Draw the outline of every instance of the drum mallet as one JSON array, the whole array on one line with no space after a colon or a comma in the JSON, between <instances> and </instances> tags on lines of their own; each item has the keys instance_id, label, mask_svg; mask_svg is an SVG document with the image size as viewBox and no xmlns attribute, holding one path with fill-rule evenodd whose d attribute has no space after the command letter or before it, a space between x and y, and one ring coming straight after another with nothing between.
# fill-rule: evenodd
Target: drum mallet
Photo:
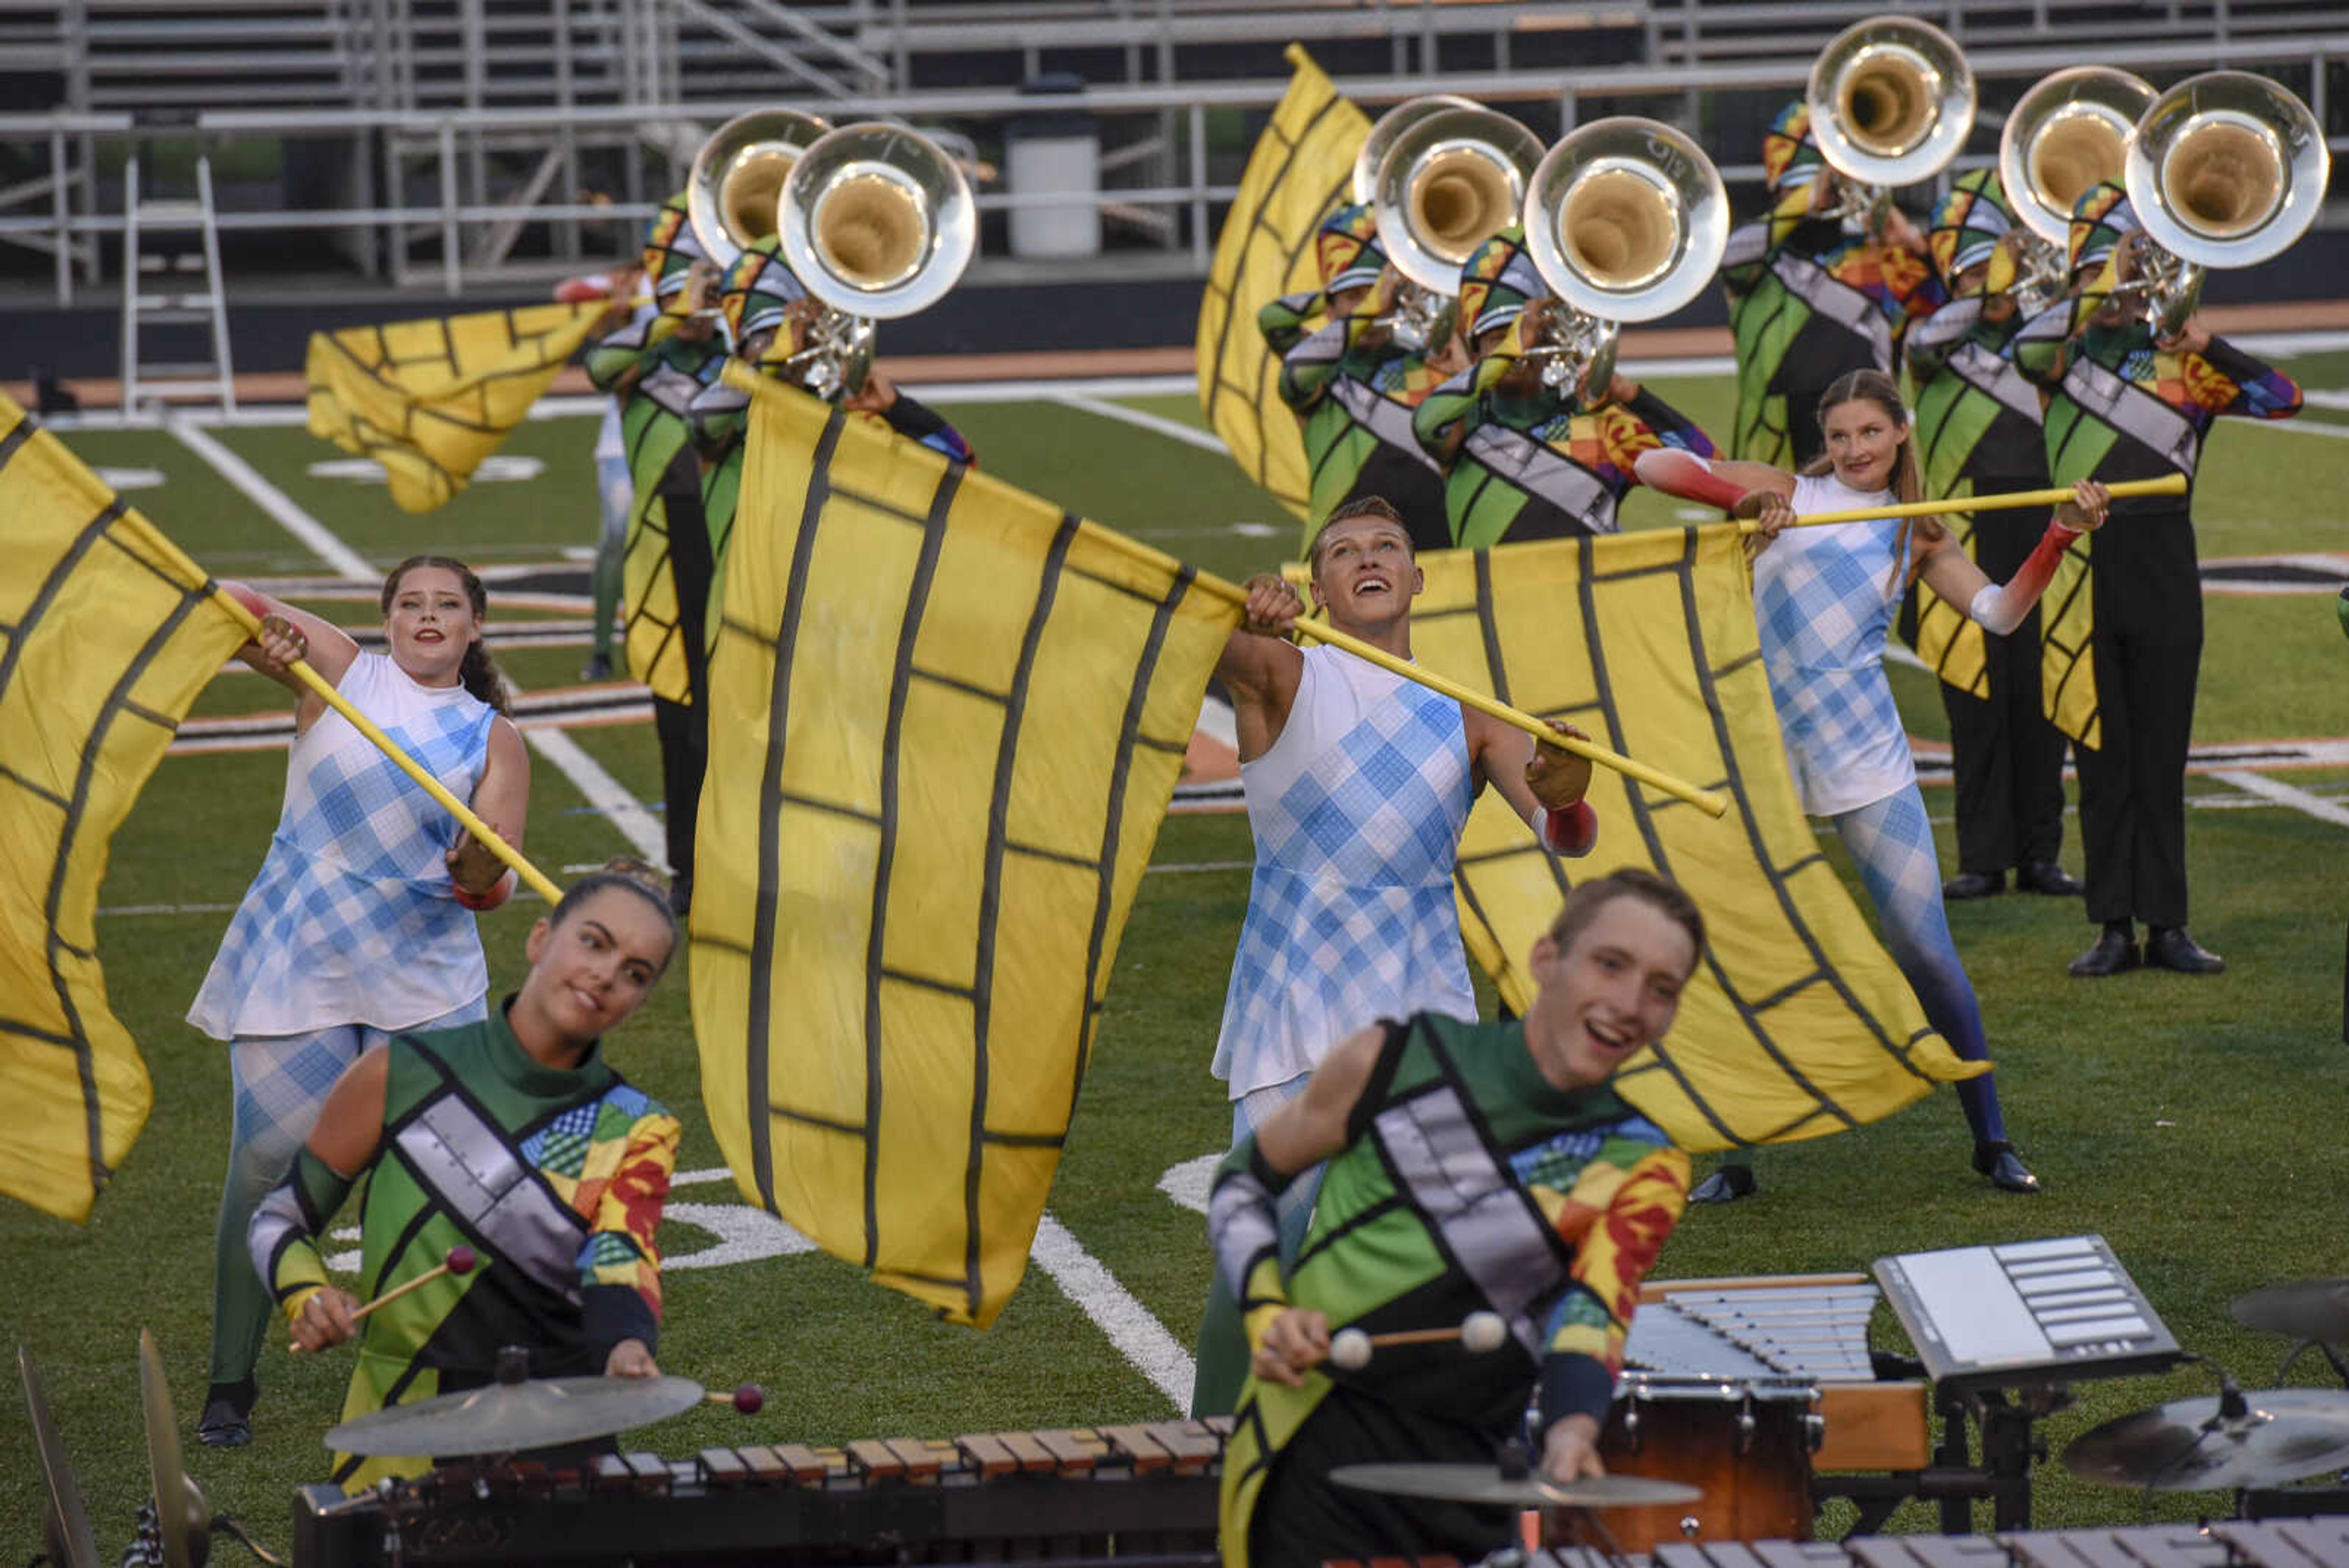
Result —
<instances>
[{"instance_id":1,"label":"drum mallet","mask_svg":"<svg viewBox=\"0 0 2349 1568\"><path fill-rule=\"evenodd\" d=\"M441 1263L354 1310L350 1316L354 1324L406 1295L444 1276L462 1276L470 1273L477 1265L477 1255L471 1247L460 1243L450 1249ZM293 1354L304 1354L304 1348L298 1341L288 1346Z\"/></svg>"},{"instance_id":2,"label":"drum mallet","mask_svg":"<svg viewBox=\"0 0 2349 1568\"><path fill-rule=\"evenodd\" d=\"M713 1391L705 1393L704 1401L710 1404L730 1406L738 1412L746 1415L756 1414L763 1407L764 1392L759 1384L745 1381L730 1392Z\"/></svg>"},{"instance_id":3,"label":"drum mallet","mask_svg":"<svg viewBox=\"0 0 2349 1568\"><path fill-rule=\"evenodd\" d=\"M1350 1326L1332 1337L1328 1360L1340 1369L1356 1370L1368 1365L1375 1349L1384 1346L1458 1342L1471 1353L1486 1353L1499 1348L1509 1337L1506 1320L1496 1313L1483 1311L1470 1314L1455 1327L1407 1330L1371 1334Z\"/></svg>"}]
</instances>

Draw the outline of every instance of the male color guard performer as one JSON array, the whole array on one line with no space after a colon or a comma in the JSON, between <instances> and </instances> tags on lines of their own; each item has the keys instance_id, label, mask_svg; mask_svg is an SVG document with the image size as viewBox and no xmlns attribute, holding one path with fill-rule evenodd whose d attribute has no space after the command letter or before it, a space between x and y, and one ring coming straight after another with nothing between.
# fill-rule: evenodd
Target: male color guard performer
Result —
<instances>
[{"instance_id":1,"label":"male color guard performer","mask_svg":"<svg viewBox=\"0 0 2349 1568\"><path fill-rule=\"evenodd\" d=\"M1822 441L1815 408L1827 387L1849 370L1872 368L1896 376L1900 337L1909 319L1927 314L1940 302L1940 292L1925 258L1925 242L1900 210L1887 203L1876 217L1877 232L1854 234L1834 215L1840 182L1827 167L1811 133L1809 106L1798 99L1783 109L1764 140L1763 162L1772 205L1763 218L1731 232L1722 270L1735 343L1740 387L1733 435L1735 457L1792 470L1819 455Z\"/></svg>"},{"instance_id":2,"label":"male color guard performer","mask_svg":"<svg viewBox=\"0 0 2349 1568\"><path fill-rule=\"evenodd\" d=\"M1995 170L1960 175L1938 209L1927 243L1950 302L1909 329L1905 348L1914 392L1914 422L1926 493L1936 497L2048 488L2039 391L2013 363L2014 344L2023 318L2012 289L2018 276L2014 247L2024 235L2008 206ZM2017 891L2075 897L2083 888L2056 861L2063 837L2064 736L2044 713L2041 693L2041 616L2035 605L2010 635L1980 632L1982 693L1952 683L1943 661L1961 631L1962 607L1941 605L1922 588L1916 647L1944 678L1939 685L1952 739L1959 874L1944 884L1945 898L1968 899L2001 894L2012 867ZM2051 512L2044 508L1987 512L1956 520L1984 574L2000 582L2013 576L2038 545Z\"/></svg>"},{"instance_id":3,"label":"male color guard performer","mask_svg":"<svg viewBox=\"0 0 2349 1568\"><path fill-rule=\"evenodd\" d=\"M1585 406L1573 387L1547 385L1539 362L1524 357L1528 349L1546 341L1562 306L1549 295L1526 250L1523 228L1514 223L1473 251L1463 265L1457 305L1465 339L1479 356L1476 363L1430 392L1413 418L1415 435L1446 474L1447 519L1453 545L1475 550L1504 542L1617 532L1619 500L1637 482L1632 469L1639 452L1667 444L1708 458L1716 449L1696 424L1629 378L1616 373L1596 407Z\"/></svg>"},{"instance_id":4,"label":"male color guard performer","mask_svg":"<svg viewBox=\"0 0 2349 1568\"><path fill-rule=\"evenodd\" d=\"M1278 575L1251 577L1245 628L1233 633L1216 671L1232 700L1256 856L1247 913L1238 940L1213 1071L1230 1086L1236 1143L1276 1106L1295 1096L1328 1048L1374 1021L1423 1011L1472 1019L1476 1012L1452 885L1459 837L1475 796L1488 780L1557 854L1586 855L1596 839L1596 817L1584 800L1590 763L1561 749L1537 746L1524 732L1339 649L1286 640L1306 604ZM1373 496L1342 505L1312 545L1312 592L1334 628L1409 659L1411 602L1424 586L1409 534L1392 508ZM1228 1412L1243 1375L1247 1352L1229 1295L1212 1289L1200 1337L1195 1409L1202 1415ZM1290 1236L1301 1235L1313 1182L1297 1182L1285 1200Z\"/></svg>"},{"instance_id":5,"label":"male color guard performer","mask_svg":"<svg viewBox=\"0 0 2349 1568\"><path fill-rule=\"evenodd\" d=\"M2069 966L2073 976L2102 977L2146 964L2190 974L2220 973L2225 963L2187 934L2184 787L2204 618L2189 497L2131 497L2116 504L2116 524L2090 551L2094 664L2102 744L2077 748L2088 919L2103 928L2094 945ZM2085 192L2075 207L2068 244L2073 302L2025 325L2017 362L2052 393L2044 416L2049 470L2059 485L2084 477L2110 481L2194 474L2204 434L2220 413L2272 420L2300 411L2302 390L2287 377L2218 337L2190 317L2173 338L2158 338L2129 284L2141 278L2142 227L2121 186L2106 181ZM2134 928L2139 919L2148 927L2141 956Z\"/></svg>"},{"instance_id":6,"label":"male color guard performer","mask_svg":"<svg viewBox=\"0 0 2349 1568\"><path fill-rule=\"evenodd\" d=\"M636 677L653 686L656 728L662 757L666 851L673 878L670 897L680 914L689 907L694 830L707 748L703 617L712 574L709 541L702 512L700 467L689 438L688 410L694 398L717 379L727 354L716 311L717 272L691 232L685 194L680 192L656 214L645 238L644 271L660 309L589 346L584 362L595 386L621 399L623 432L636 493L629 525L628 608L638 610L665 543L677 605L676 649L647 653L632 635L625 648Z\"/></svg>"},{"instance_id":7,"label":"male color guard performer","mask_svg":"<svg viewBox=\"0 0 2349 1568\"><path fill-rule=\"evenodd\" d=\"M1403 518L1414 549L1444 548L1449 544L1441 475L1412 433L1413 411L1429 389L1460 366L1396 337L1391 318L1402 280L1379 246L1373 213L1368 205L1340 205L1325 219L1316 236L1317 258L1324 282L1319 294L1284 296L1262 307L1257 321L1270 348L1283 357L1278 392L1299 419L1311 477L1306 545L1345 504L1367 495L1383 499ZM1305 325L1318 308L1328 312L1323 325L1307 336ZM1442 356L1457 353L1450 341L1437 347Z\"/></svg>"},{"instance_id":8,"label":"male color guard performer","mask_svg":"<svg viewBox=\"0 0 2349 1568\"><path fill-rule=\"evenodd\" d=\"M1224 1463L1220 1538L1226 1568L1308 1568L1331 1559L1404 1559L1446 1553L1470 1563L1511 1542L1509 1514L1336 1487L1327 1478L1337 1466L1388 1459L1491 1464L1522 1423L1543 1475L1557 1483L1604 1473L1596 1448L1642 1281L1685 1207L1688 1159L1609 1083L1621 1063L1667 1033L1704 942L1702 919L1683 891L1648 872L1627 869L1576 887L1528 963L1540 989L1523 1020L1480 1025L1430 1012L1363 1029L1332 1050L1302 1096L1266 1120L1220 1166L1208 1212L1219 1272L1242 1291L1254 1360ZM1357 1370L1328 1364L1333 1326L1376 1333L1451 1325L1474 1312L1497 1312L1509 1330L1499 1348L1474 1355L1457 1342L1381 1347ZM1310 1232L1294 1267L1283 1271L1275 1205L1284 1188L1327 1159Z\"/></svg>"}]
</instances>

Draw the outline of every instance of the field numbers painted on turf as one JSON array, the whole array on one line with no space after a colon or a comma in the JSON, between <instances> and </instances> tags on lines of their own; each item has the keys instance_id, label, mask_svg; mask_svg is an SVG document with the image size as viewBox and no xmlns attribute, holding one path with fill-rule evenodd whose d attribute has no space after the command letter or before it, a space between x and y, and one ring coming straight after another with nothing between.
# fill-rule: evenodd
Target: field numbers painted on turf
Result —
<instances>
[{"instance_id":1,"label":"field numbers painted on turf","mask_svg":"<svg viewBox=\"0 0 2349 1568\"><path fill-rule=\"evenodd\" d=\"M1178 1205L1205 1216L1207 1211L1214 1173L1223 1158L1221 1154L1210 1153L1171 1166L1159 1179L1156 1189Z\"/></svg>"}]
</instances>

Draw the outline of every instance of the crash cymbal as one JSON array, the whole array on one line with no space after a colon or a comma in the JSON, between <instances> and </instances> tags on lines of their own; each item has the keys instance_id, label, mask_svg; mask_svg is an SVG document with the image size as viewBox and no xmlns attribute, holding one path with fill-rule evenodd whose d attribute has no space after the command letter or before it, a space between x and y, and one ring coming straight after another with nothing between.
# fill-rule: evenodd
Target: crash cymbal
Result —
<instances>
[{"instance_id":1,"label":"crash cymbal","mask_svg":"<svg viewBox=\"0 0 2349 1568\"><path fill-rule=\"evenodd\" d=\"M2349 1341L2349 1279L2324 1279L2282 1282L2249 1293L2232 1302L2230 1314L2247 1326L2299 1339L2329 1342Z\"/></svg>"},{"instance_id":2,"label":"crash cymbal","mask_svg":"<svg viewBox=\"0 0 2349 1568\"><path fill-rule=\"evenodd\" d=\"M2063 1464L2076 1477L2110 1485L2174 1490L2211 1490L2282 1484L2349 1465L2349 1391L2294 1387L2183 1399L2109 1422L2076 1438L2063 1453ZM2231 1399L2240 1401L2240 1410L2222 1408Z\"/></svg>"},{"instance_id":3,"label":"crash cymbal","mask_svg":"<svg viewBox=\"0 0 2349 1568\"><path fill-rule=\"evenodd\" d=\"M18 1361L45 1487L44 1537L46 1552L67 1568L101 1568L101 1561L88 1517L42 1386L25 1349L20 1345Z\"/></svg>"},{"instance_id":4,"label":"crash cymbal","mask_svg":"<svg viewBox=\"0 0 2349 1568\"><path fill-rule=\"evenodd\" d=\"M511 1453L607 1436L672 1417L703 1402L704 1389L697 1381L665 1376L652 1378L595 1376L502 1382L370 1413L329 1430L324 1440L328 1448L354 1454L450 1457Z\"/></svg>"},{"instance_id":5,"label":"crash cymbal","mask_svg":"<svg viewBox=\"0 0 2349 1568\"><path fill-rule=\"evenodd\" d=\"M1580 1480L1568 1486L1553 1485L1537 1475L1506 1477L1497 1466L1458 1463L1374 1463L1340 1467L1330 1473L1331 1482L1358 1490L1490 1506L1522 1508L1550 1506L1597 1509L1676 1505L1698 1501L1703 1494L1695 1487L1643 1477L1610 1475Z\"/></svg>"},{"instance_id":6,"label":"crash cymbal","mask_svg":"<svg viewBox=\"0 0 2349 1568\"><path fill-rule=\"evenodd\" d=\"M141 1400L158 1528L166 1568L199 1568L208 1560L211 1516L202 1495L185 1470L171 1397L157 1345L150 1332L142 1328L140 1340Z\"/></svg>"}]
</instances>

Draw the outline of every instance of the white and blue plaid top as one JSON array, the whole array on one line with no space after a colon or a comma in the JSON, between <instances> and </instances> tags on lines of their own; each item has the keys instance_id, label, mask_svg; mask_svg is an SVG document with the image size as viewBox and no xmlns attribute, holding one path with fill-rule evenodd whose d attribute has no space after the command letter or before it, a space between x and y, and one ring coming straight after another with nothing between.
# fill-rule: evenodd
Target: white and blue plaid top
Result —
<instances>
[{"instance_id":1,"label":"white and blue plaid top","mask_svg":"<svg viewBox=\"0 0 2349 1568\"><path fill-rule=\"evenodd\" d=\"M394 1032L442 1015L486 994L488 974L472 913L456 903L443 856L460 831L454 819L343 718L329 710L295 740L290 751L284 807L267 855L233 919L187 1018L202 1032L222 1040L296 1034L348 1023ZM460 799L470 799L485 768L493 710L460 688L431 688L414 681L388 656L361 651L337 689Z\"/></svg>"},{"instance_id":2,"label":"white and blue plaid top","mask_svg":"<svg viewBox=\"0 0 2349 1568\"><path fill-rule=\"evenodd\" d=\"M1275 745L1240 768L1256 848L1249 902L1233 965L1214 1067L1235 1098L1309 1072L1336 1043L1379 1020L1430 1011L1472 1021L1476 1013L1451 879L1475 789L1460 707L1454 701L1333 648L1308 649L1294 704Z\"/></svg>"},{"instance_id":3,"label":"white and blue plaid top","mask_svg":"<svg viewBox=\"0 0 2349 1568\"><path fill-rule=\"evenodd\" d=\"M1891 618L1906 583L1899 554L1907 531L1893 522L1862 522L1785 530L1754 559L1754 588L1761 647L1793 779L1806 813L1828 816L1868 805L1915 782L1915 763L1882 663ZM1891 504L1890 492L1854 492L1832 475L1796 478L1792 502L1798 515Z\"/></svg>"}]
</instances>

